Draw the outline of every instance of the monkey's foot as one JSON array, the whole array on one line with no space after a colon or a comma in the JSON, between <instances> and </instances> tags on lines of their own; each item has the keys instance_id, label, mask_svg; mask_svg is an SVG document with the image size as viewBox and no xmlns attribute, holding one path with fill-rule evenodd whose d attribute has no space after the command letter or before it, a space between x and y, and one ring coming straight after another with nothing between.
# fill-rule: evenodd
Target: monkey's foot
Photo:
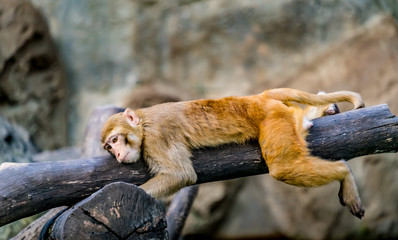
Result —
<instances>
[{"instance_id":1,"label":"monkey's foot","mask_svg":"<svg viewBox=\"0 0 398 240\"><path fill-rule=\"evenodd\" d=\"M338 196L339 196L340 203L344 206L346 206L348 209L352 214L360 219L364 216L365 210L362 205L356 185L352 174L350 174L342 181L341 182L340 188Z\"/></svg>"},{"instance_id":2,"label":"monkey's foot","mask_svg":"<svg viewBox=\"0 0 398 240\"><path fill-rule=\"evenodd\" d=\"M328 109L325 110L324 115L326 116L330 115L334 115L340 113L340 111L337 105L338 104L330 104L328 108Z\"/></svg>"}]
</instances>

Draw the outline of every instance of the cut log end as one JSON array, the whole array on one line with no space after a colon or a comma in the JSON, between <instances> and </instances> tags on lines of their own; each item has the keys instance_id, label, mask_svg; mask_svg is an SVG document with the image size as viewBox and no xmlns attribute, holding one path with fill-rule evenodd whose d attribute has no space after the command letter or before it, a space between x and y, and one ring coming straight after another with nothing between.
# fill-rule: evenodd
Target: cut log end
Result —
<instances>
[{"instance_id":1,"label":"cut log end","mask_svg":"<svg viewBox=\"0 0 398 240\"><path fill-rule=\"evenodd\" d=\"M67 240L68 239L142 239L152 238L161 239L167 239L166 220L164 206L155 199L147 194L140 188L134 185L121 182L117 182L106 186L91 196L80 202L57 218L52 226L50 238Z\"/></svg>"}]
</instances>

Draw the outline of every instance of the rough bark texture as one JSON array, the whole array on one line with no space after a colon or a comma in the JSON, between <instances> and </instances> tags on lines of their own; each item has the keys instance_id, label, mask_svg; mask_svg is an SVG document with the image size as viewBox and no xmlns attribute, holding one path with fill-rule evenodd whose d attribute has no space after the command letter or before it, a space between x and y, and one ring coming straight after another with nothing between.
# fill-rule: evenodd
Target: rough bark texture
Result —
<instances>
[{"instance_id":1,"label":"rough bark texture","mask_svg":"<svg viewBox=\"0 0 398 240\"><path fill-rule=\"evenodd\" d=\"M66 161L34 163L29 164L3 163L0 167L0 226L26 216L60 205L71 205L83 199L107 184L118 181L123 181L140 185L150 178L143 161L128 165L119 164L110 156L99 157ZM314 125L311 129L308 139L310 148L317 155L326 159L348 159L359 156L385 152L398 152L398 119L389 110L387 105L380 105L374 107L357 110L314 120ZM201 183L267 173L268 169L261 157L259 145L253 142L243 145L230 145L207 149L194 150L193 164L198 176L197 183Z\"/></svg>"},{"instance_id":2,"label":"rough bark texture","mask_svg":"<svg viewBox=\"0 0 398 240\"><path fill-rule=\"evenodd\" d=\"M166 222L165 211L163 205L140 188L132 184L117 182L108 185L88 198L75 205L56 219L52 228L50 238L67 240L82 239L167 239Z\"/></svg>"}]
</instances>

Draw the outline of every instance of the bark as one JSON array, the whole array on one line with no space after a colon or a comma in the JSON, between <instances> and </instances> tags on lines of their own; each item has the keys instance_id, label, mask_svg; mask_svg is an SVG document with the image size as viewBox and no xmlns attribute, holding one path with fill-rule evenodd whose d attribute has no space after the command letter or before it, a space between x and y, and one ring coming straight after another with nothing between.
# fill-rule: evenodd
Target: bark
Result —
<instances>
[{"instance_id":1,"label":"bark","mask_svg":"<svg viewBox=\"0 0 398 240\"><path fill-rule=\"evenodd\" d=\"M0 226L21 218L61 205L71 205L87 197L99 189L112 182L122 181L140 185L151 177L147 171L143 160L133 164L118 164L112 156L104 156L66 161L31 163L27 164L19 163L3 163L0 167ZM380 105L372 107L361 109L316 119L307 139L310 149L314 155L329 159L349 159L364 155L398 151L398 118L391 113L387 105ZM261 156L261 152L257 143L251 142L244 145L231 144L214 148L200 149L193 152L193 165L198 176L198 183L202 183L267 173L268 169Z\"/></svg>"}]
</instances>

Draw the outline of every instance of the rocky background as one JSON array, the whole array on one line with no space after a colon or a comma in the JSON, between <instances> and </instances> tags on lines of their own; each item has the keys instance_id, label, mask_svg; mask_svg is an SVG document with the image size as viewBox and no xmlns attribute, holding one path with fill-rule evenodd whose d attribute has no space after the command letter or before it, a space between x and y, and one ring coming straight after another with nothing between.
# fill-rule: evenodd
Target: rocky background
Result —
<instances>
[{"instance_id":1,"label":"rocky background","mask_svg":"<svg viewBox=\"0 0 398 240\"><path fill-rule=\"evenodd\" d=\"M0 6L0 115L5 119L26 129L34 144L30 149L37 151L80 145L88 115L95 106L106 104L130 106L150 105L153 98L172 99L190 99L252 94L273 87L291 87L312 92L320 91L353 90L362 94L368 106L387 102L394 114L398 114L398 1L392 0L303 1L287 0L118 0L114 1L98 0L2 0ZM312 189L292 187L275 181L266 175L203 185L183 233L191 239L216 238L222 239L269 238L320 239L379 239L398 238L398 168L397 153L360 158L350 162L357 180L366 210L364 220L354 219L337 201L338 184ZM6 123L0 129L0 151L14 144L8 132L19 132ZM0 161L11 161L2 155Z\"/></svg>"}]
</instances>

